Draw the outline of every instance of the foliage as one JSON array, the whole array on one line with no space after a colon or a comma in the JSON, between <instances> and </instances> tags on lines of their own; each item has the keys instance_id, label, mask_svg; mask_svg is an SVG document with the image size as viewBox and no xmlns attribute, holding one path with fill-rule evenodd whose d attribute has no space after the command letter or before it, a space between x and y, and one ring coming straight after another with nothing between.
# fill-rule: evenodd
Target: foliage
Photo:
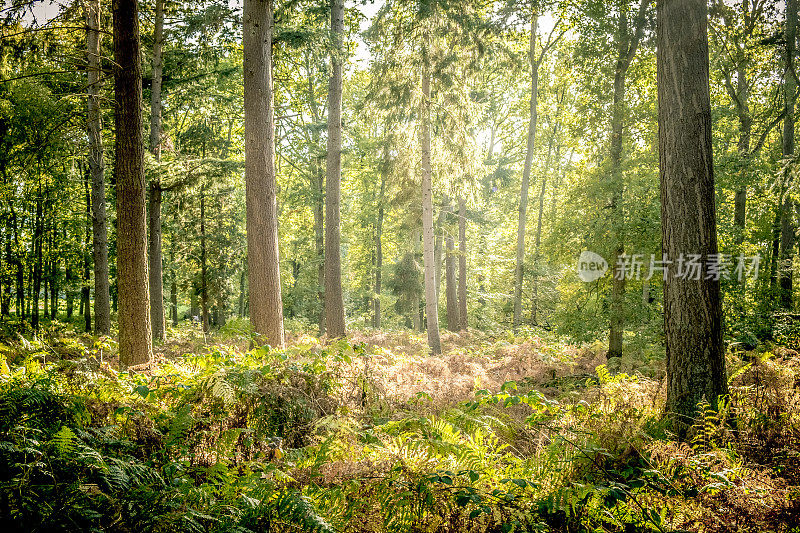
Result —
<instances>
[{"instance_id":1,"label":"foliage","mask_svg":"<svg viewBox=\"0 0 800 533\"><path fill-rule=\"evenodd\" d=\"M184 354L141 373L116 373L91 355L44 364L32 354L18 356L0 382L0 504L3 526L12 530L289 531L528 531L658 531L691 530L720 512L718 501L735 498L734 512L745 513L754 500L787 517L798 510L772 492L779 481L800 472L792 444L800 433L795 389L796 367L771 356L748 362L732 359L731 397L714 412L707 403L699 406L692 447L675 443L662 430L657 382L641 374L613 374L601 364L594 373L562 381L557 395L536 380L508 381L497 390L477 389L471 400L438 405L423 391L412 402L378 404L373 396L380 389L362 364L374 357L401 357L370 345L339 343L323 348L311 342L280 351L259 348L246 352L217 345L200 353ZM773 455L760 454L754 439L767 444ZM772 465L772 474L762 474L757 465ZM769 517L750 514L751 519L768 524Z\"/></svg>"}]
</instances>

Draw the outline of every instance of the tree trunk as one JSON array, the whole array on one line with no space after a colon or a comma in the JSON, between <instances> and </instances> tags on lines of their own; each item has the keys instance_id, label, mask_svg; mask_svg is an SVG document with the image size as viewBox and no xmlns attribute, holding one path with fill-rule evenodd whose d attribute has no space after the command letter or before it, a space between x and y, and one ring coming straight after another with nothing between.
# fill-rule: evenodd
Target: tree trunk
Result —
<instances>
[{"instance_id":1,"label":"tree trunk","mask_svg":"<svg viewBox=\"0 0 800 533\"><path fill-rule=\"evenodd\" d=\"M51 258L49 271L50 271L49 279L50 295L50 317L52 321L57 318L59 294L58 277L59 272L58 261L58 251L55 244L55 236L57 229L57 223L54 218L50 233L50 242L49 249Z\"/></svg>"},{"instance_id":2,"label":"tree trunk","mask_svg":"<svg viewBox=\"0 0 800 533\"><path fill-rule=\"evenodd\" d=\"M663 255L673 261L682 255L701 254L704 261L717 252L710 99L707 30L707 6L705 0L666 0L657 2L657 78L659 109L659 137ZM728 393L722 337L722 313L719 280L707 279L702 274L697 280L676 277L677 270L671 267L664 283L664 306L667 383L666 415L671 419L674 431L684 439L700 401L704 399L715 406L720 395Z\"/></svg>"},{"instance_id":3,"label":"tree trunk","mask_svg":"<svg viewBox=\"0 0 800 533\"><path fill-rule=\"evenodd\" d=\"M201 188L200 197L200 228L201 250L201 283L200 294L202 318L202 325L204 333L208 333L209 329L208 283L207 278L207 257L206 242L205 219L205 194Z\"/></svg>"},{"instance_id":4,"label":"tree trunk","mask_svg":"<svg viewBox=\"0 0 800 533\"><path fill-rule=\"evenodd\" d=\"M388 163L389 155L388 142L384 146L380 187L378 199L378 213L375 231L375 244L376 248L375 259L375 287L373 301L373 316L372 327L379 330L381 326L381 303L383 254L382 241L384 214L384 201L385 189L388 171Z\"/></svg>"},{"instance_id":5,"label":"tree trunk","mask_svg":"<svg viewBox=\"0 0 800 533\"><path fill-rule=\"evenodd\" d=\"M72 290L72 286L74 282L73 273L72 267L68 264L67 264L65 272L66 294L66 316L68 320L71 319L74 313L74 291Z\"/></svg>"},{"instance_id":6,"label":"tree trunk","mask_svg":"<svg viewBox=\"0 0 800 533\"><path fill-rule=\"evenodd\" d=\"M538 73L539 63L536 58L536 39L538 20L538 13L533 13L531 23L528 54L531 71L531 92L529 108L530 108L525 161L522 180L519 210L515 266L515 273L513 307L513 326L515 330L520 325L522 317L522 290L524 271L525 237L527 218L527 209L530 178L534 154L537 122L538 88Z\"/></svg>"},{"instance_id":7,"label":"tree trunk","mask_svg":"<svg viewBox=\"0 0 800 533\"><path fill-rule=\"evenodd\" d=\"M274 165L275 160L272 69L272 0L245 0L243 17L245 145L246 203L250 308L251 324L259 344L267 344L276 348L284 348L283 311L281 292L278 238L277 188Z\"/></svg>"},{"instance_id":8,"label":"tree trunk","mask_svg":"<svg viewBox=\"0 0 800 533\"><path fill-rule=\"evenodd\" d=\"M148 247L149 269L148 274L153 343L166 341L163 287L162 248L161 214L162 192L160 170L156 169L155 175L150 184L148 215L149 230ZM162 52L163 42L164 0L156 0L153 52L153 73L150 108L151 114L149 137L149 149L157 161L160 161L161 152L160 143L162 105L161 96L163 69Z\"/></svg>"},{"instance_id":9,"label":"tree trunk","mask_svg":"<svg viewBox=\"0 0 800 533\"><path fill-rule=\"evenodd\" d=\"M170 286L170 305L171 321L173 326L177 326L179 319L178 314L177 291L178 291L177 284L173 275L173 279Z\"/></svg>"},{"instance_id":10,"label":"tree trunk","mask_svg":"<svg viewBox=\"0 0 800 533\"><path fill-rule=\"evenodd\" d=\"M111 323L106 206L104 173L105 167L102 136L102 117L99 99L99 94L102 84L101 57L100 0L90 0L86 7L87 30L86 38L87 42L88 102L87 107L88 111L87 130L89 141L89 155L88 160L91 177L92 232L93 242L94 278L95 334L100 335L109 335L111 328Z\"/></svg>"},{"instance_id":11,"label":"tree trunk","mask_svg":"<svg viewBox=\"0 0 800 533\"><path fill-rule=\"evenodd\" d=\"M532 281L532 297L531 320L531 325L538 325L538 320L539 298L538 291L539 279L540 275L539 268L541 241L543 217L544 200L547 182L547 174L549 171L553 149L554 139L557 133L558 126L555 124L548 143L548 149L539 197L537 224L534 247L534 275Z\"/></svg>"},{"instance_id":12,"label":"tree trunk","mask_svg":"<svg viewBox=\"0 0 800 533\"><path fill-rule=\"evenodd\" d=\"M797 0L786 0L785 51L784 94L785 107L782 152L784 159L793 158L794 154L794 116L797 84L797 80L794 62L794 56L796 52ZM779 304L782 309L791 309L793 300L793 267L796 224L794 218L794 201L786 190L782 199L780 226L781 230L781 238L779 274Z\"/></svg>"},{"instance_id":13,"label":"tree trunk","mask_svg":"<svg viewBox=\"0 0 800 533\"><path fill-rule=\"evenodd\" d=\"M447 327L448 331L457 331L460 325L460 321L458 305L457 284L456 260L453 236L447 235L446 242L445 276L446 280L446 305Z\"/></svg>"},{"instance_id":14,"label":"tree trunk","mask_svg":"<svg viewBox=\"0 0 800 533\"><path fill-rule=\"evenodd\" d=\"M458 201L459 209L459 218L458 222L459 230L459 261L458 304L459 311L458 314L460 320L457 328L461 331L465 331L468 326L467 301L467 251L466 228L466 200L462 197Z\"/></svg>"},{"instance_id":15,"label":"tree trunk","mask_svg":"<svg viewBox=\"0 0 800 533\"><path fill-rule=\"evenodd\" d=\"M341 277L341 255L340 246L341 234L340 219L342 126L341 122L342 102L342 35L344 27L344 15L343 0L331 0L331 35L333 42L333 52L331 60L332 71L329 82L328 105L328 125L325 212L325 299L324 303L326 330L329 338L345 337L345 319Z\"/></svg>"},{"instance_id":16,"label":"tree trunk","mask_svg":"<svg viewBox=\"0 0 800 533\"><path fill-rule=\"evenodd\" d=\"M83 172L85 194L86 214L85 232L83 256L83 285L81 291L81 312L84 318L84 330L87 334L92 331L92 324L90 298L91 262L90 247L92 247L92 254L95 248L93 246L94 222L91 199L92 191L90 187L90 179L91 168L89 168L89 173Z\"/></svg>"},{"instance_id":17,"label":"tree trunk","mask_svg":"<svg viewBox=\"0 0 800 533\"><path fill-rule=\"evenodd\" d=\"M15 293L15 312L17 316L21 318L21 322L24 327L25 321L25 306L24 283L24 268L22 254L22 248L20 247L19 222L17 214L14 205L13 200L9 198L9 208L11 216L13 235L16 252L14 259L16 266Z\"/></svg>"},{"instance_id":18,"label":"tree trunk","mask_svg":"<svg viewBox=\"0 0 800 533\"><path fill-rule=\"evenodd\" d=\"M238 317L242 319L245 315L245 304L246 288L245 284L246 280L246 262L243 266L240 276L239 290L238 311Z\"/></svg>"},{"instance_id":19,"label":"tree trunk","mask_svg":"<svg viewBox=\"0 0 800 533\"><path fill-rule=\"evenodd\" d=\"M428 49L429 38L426 30L423 54L422 97L420 119L420 131L422 174L422 216L423 238L424 284L427 333L429 347L434 355L441 354L441 345L438 318L438 304L435 280L434 240L431 153L430 112L430 89L431 79Z\"/></svg>"},{"instance_id":20,"label":"tree trunk","mask_svg":"<svg viewBox=\"0 0 800 533\"><path fill-rule=\"evenodd\" d=\"M149 261L148 276L153 342L164 342L166 338L163 298L162 240L161 213L162 198L163 192L161 186L160 179L155 178L150 182L148 204L148 222L149 226L148 239L148 257Z\"/></svg>"},{"instance_id":21,"label":"tree trunk","mask_svg":"<svg viewBox=\"0 0 800 533\"><path fill-rule=\"evenodd\" d=\"M743 65L739 65L737 72L737 112L739 123L738 153L743 162L749 158L752 123L748 101L749 93L745 70ZM736 230L735 241L738 246L743 244L746 219L747 188L745 184L745 176L741 176L742 185L735 191L734 210L734 226ZM742 174L747 173L747 166L743 164Z\"/></svg>"},{"instance_id":22,"label":"tree trunk","mask_svg":"<svg viewBox=\"0 0 800 533\"><path fill-rule=\"evenodd\" d=\"M117 235L119 354L121 368L148 362L152 359L152 340L148 283L147 249L146 194L143 145L141 59L139 38L138 5L135 0L113 0L114 33L115 117L116 132L114 173L117 187Z\"/></svg>"},{"instance_id":23,"label":"tree trunk","mask_svg":"<svg viewBox=\"0 0 800 533\"><path fill-rule=\"evenodd\" d=\"M39 299L40 299L42 276L42 248L43 218L41 177L39 176L39 183L36 202L35 211L33 243L33 254L34 260L32 282L32 302L31 325L34 330L38 330L40 319Z\"/></svg>"},{"instance_id":24,"label":"tree trunk","mask_svg":"<svg viewBox=\"0 0 800 533\"><path fill-rule=\"evenodd\" d=\"M441 279L441 275L443 264L443 257L442 248L444 233L443 226L446 214L450 211L450 201L448 197L444 197L441 208L434 227L435 236L434 251L435 277L436 293L437 305L440 297Z\"/></svg>"},{"instance_id":25,"label":"tree trunk","mask_svg":"<svg viewBox=\"0 0 800 533\"><path fill-rule=\"evenodd\" d=\"M317 264L317 280L319 304L320 303L318 323L320 337L325 333L325 312L324 308L325 288L325 264L324 227L325 187L325 181L322 168L321 158L317 158L314 170L312 186L315 194L314 217L315 248ZM317 134L316 139L315 146L319 146L319 137Z\"/></svg>"},{"instance_id":26,"label":"tree trunk","mask_svg":"<svg viewBox=\"0 0 800 533\"><path fill-rule=\"evenodd\" d=\"M629 30L627 8L619 11L617 35L618 51L615 73L610 146L611 204L614 229L612 238L616 239L613 261L612 292L611 296L608 358L621 357L623 353L624 301L626 282L624 269L621 272L621 257L624 253L624 244L621 238L624 216L620 205L622 198L624 186L622 171L623 149L623 141L626 113L625 101L627 72L633 59L644 29L645 19L644 14L651 0L642 0L632 36Z\"/></svg>"},{"instance_id":27,"label":"tree trunk","mask_svg":"<svg viewBox=\"0 0 800 533\"><path fill-rule=\"evenodd\" d=\"M150 105L151 117L149 133L149 148L152 154L159 160L161 151L160 146L162 107L161 99L163 70L162 50L163 48L164 0L155 0L155 15L153 41L153 59L152 63L153 73L151 89L151 100Z\"/></svg>"},{"instance_id":28,"label":"tree trunk","mask_svg":"<svg viewBox=\"0 0 800 533\"><path fill-rule=\"evenodd\" d=\"M313 195L313 203L315 247L317 275L317 291L319 303L319 311L317 319L319 336L323 335L325 331L324 293L325 281L324 217L325 199L325 180L322 162L323 156L316 152L311 159L311 187ZM313 74L310 58L307 54L306 59L308 104L315 126L321 121L320 112L315 93ZM311 133L313 150L318 153L320 146L320 128L314 127Z\"/></svg>"}]
</instances>

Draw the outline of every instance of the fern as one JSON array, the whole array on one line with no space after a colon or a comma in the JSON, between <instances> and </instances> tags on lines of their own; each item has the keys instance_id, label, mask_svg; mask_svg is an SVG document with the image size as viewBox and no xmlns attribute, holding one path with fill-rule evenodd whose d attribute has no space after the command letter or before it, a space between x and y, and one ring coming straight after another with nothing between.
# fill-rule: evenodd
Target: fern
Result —
<instances>
[{"instance_id":1,"label":"fern","mask_svg":"<svg viewBox=\"0 0 800 533\"><path fill-rule=\"evenodd\" d=\"M51 444L54 448L56 455L63 456L71 454L76 448L76 444L77 438L74 432L67 426L62 426L60 430L51 438Z\"/></svg>"}]
</instances>

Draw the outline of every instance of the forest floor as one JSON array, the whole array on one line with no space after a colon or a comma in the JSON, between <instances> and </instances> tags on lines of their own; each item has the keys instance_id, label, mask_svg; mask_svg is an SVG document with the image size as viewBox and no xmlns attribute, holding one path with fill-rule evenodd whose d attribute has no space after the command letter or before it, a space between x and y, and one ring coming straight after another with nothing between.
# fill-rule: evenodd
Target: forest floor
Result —
<instances>
[{"instance_id":1,"label":"forest floor","mask_svg":"<svg viewBox=\"0 0 800 533\"><path fill-rule=\"evenodd\" d=\"M700 405L691 443L676 442L660 419L664 401L663 360L630 352L609 372L601 344L579 347L531 334L443 333L443 355L429 356L424 336L408 332L355 331L344 341L325 343L308 334L289 334L286 351L249 350L249 338L235 322L209 338L189 323L170 330L169 340L157 348L154 362L117 373L114 342L74 332L69 325L53 323L38 337L7 334L0 342L5 362L0 375L0 456L8 466L0 469L0 523L21 531L67 526L73 530L131 531L156 522L195 531L286 531L295 526L307 531L477 531L800 531L800 355L784 347L766 346L755 352L728 355L731 394L720 414ZM62 517L43 501L56 498L72 509ZM118 460L151 474L135 474L132 466L114 470ZM147 512L131 510L146 499ZM33 445L28 436L41 433Z\"/></svg>"}]
</instances>

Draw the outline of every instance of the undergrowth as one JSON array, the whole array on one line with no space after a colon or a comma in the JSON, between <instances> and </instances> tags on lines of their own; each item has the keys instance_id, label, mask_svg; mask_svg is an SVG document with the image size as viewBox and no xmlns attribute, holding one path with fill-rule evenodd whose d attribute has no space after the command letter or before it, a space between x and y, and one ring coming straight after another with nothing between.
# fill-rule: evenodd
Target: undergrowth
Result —
<instances>
[{"instance_id":1,"label":"undergrowth","mask_svg":"<svg viewBox=\"0 0 800 533\"><path fill-rule=\"evenodd\" d=\"M754 356L748 361L732 359L731 392L718 413L700 404L691 444L674 441L660 420L663 395L658 381L636 372L611 374L602 364L592 373L508 381L496 390L476 388L469 400L443 403L421 389L413 399L394 399L376 379L373 358L393 356L390 349L363 344L300 342L283 352L260 348L249 351L222 345L172 358L144 370L117 373L102 358L111 348L106 342L73 344L58 358L51 353L54 343L30 343L26 346L4 346L0 382L0 529L10 531L320 531L367 532L660 531L799 531L800 472L797 359L791 354ZM481 357L465 348L466 357Z\"/></svg>"}]
</instances>

